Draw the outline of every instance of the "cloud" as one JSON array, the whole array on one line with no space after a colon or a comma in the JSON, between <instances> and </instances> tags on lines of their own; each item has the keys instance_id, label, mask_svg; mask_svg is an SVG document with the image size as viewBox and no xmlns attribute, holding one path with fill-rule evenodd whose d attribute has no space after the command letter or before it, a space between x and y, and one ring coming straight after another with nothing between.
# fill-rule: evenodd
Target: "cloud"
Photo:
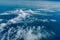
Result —
<instances>
[{"instance_id":1,"label":"cloud","mask_svg":"<svg viewBox=\"0 0 60 40\"><path fill-rule=\"evenodd\" d=\"M0 19L0 22L4 20L2 19Z\"/></svg>"},{"instance_id":2,"label":"cloud","mask_svg":"<svg viewBox=\"0 0 60 40\"><path fill-rule=\"evenodd\" d=\"M50 21L55 22L58 20L52 19L50 19Z\"/></svg>"},{"instance_id":3,"label":"cloud","mask_svg":"<svg viewBox=\"0 0 60 40\"><path fill-rule=\"evenodd\" d=\"M1 13L0 15L10 15L10 13L4 12L5 13Z\"/></svg>"},{"instance_id":4,"label":"cloud","mask_svg":"<svg viewBox=\"0 0 60 40\"><path fill-rule=\"evenodd\" d=\"M9 36L13 34L13 37L15 37L15 38L13 38L13 40L19 39L18 38L21 39L21 38L24 38L24 40L39 40L43 38L45 39L49 38L50 39L56 36L55 35L57 35L53 31L49 30L48 31L45 28L44 24L43 26L37 26L37 29L36 26L32 26L32 27L30 26L29 28L27 25L26 29L24 29L23 27L19 26L18 27L16 26L16 27L14 27L12 26L11 28L9 28L7 33L5 33L6 35L3 35L3 37L2 38L4 39L4 38L6 38L6 35L6 34L8 39L10 38ZM2 23L2 24L0 24L1 27L0 30L3 30L4 27L8 27L6 25L15 24L15 23L18 23L21 22L22 20L25 20L26 17L30 17L32 15L36 14L36 15L43 15L43 16L48 16L48 14L43 14L41 12L37 14L38 13L30 9L26 11L23 10L21 9L18 9L13 11L9 11L10 13L13 13L13 14L18 14L18 16L12 19L9 20L9 19L7 23ZM42 21L42 22L49 22L49 21L52 21L55 22L56 20L53 19L50 19L50 20L47 19L40 19L40 21ZM33 20L38 20L38 19L31 18L33 22ZM8 13L5 13L4 15ZM14 33L16 33L15 35ZM12 37L11 40L12 40ZM14 30L14 29L16 29ZM28 22L28 21L27 21ZM30 22L31 22L31 21ZM24 26L24 25L23 25ZM17 27L17 28L16 27ZM27 28L28 27L28 28ZM35 30L36 29L36 30ZM13 31L12 30L13 30ZM26 31L27 30L27 31Z\"/></svg>"},{"instance_id":5,"label":"cloud","mask_svg":"<svg viewBox=\"0 0 60 40\"><path fill-rule=\"evenodd\" d=\"M43 8L41 9L37 9L37 10L45 12L57 12L52 9L44 8Z\"/></svg>"},{"instance_id":6,"label":"cloud","mask_svg":"<svg viewBox=\"0 0 60 40\"><path fill-rule=\"evenodd\" d=\"M8 24L4 23L1 23L0 26L0 32L4 30L4 27Z\"/></svg>"},{"instance_id":7,"label":"cloud","mask_svg":"<svg viewBox=\"0 0 60 40\"><path fill-rule=\"evenodd\" d=\"M36 12L30 9L28 10L25 11L25 12L33 14Z\"/></svg>"},{"instance_id":8,"label":"cloud","mask_svg":"<svg viewBox=\"0 0 60 40\"><path fill-rule=\"evenodd\" d=\"M41 40L45 39L49 38L50 39L54 37L55 35L55 33L53 31L49 30L47 31L44 27L46 26L42 27L44 26L37 26L37 28L33 28L36 26L33 27L32 25L32 29L30 26L29 29L23 29L23 27L17 26L19 27L15 30L14 29L16 28L11 27L8 31L6 34L5 32L6 35L3 36L2 38L4 38L4 36L6 37L6 36L7 35L10 35L8 36L7 36L7 39L12 39L10 40L14 39L15 40L23 38L25 40ZM14 37L16 38L12 38L8 37L11 35L12 33L13 35L13 37ZM14 33L14 30L16 33L16 35L13 34ZM36 29L38 30L33 30ZM12 30L13 30L13 31L12 32ZM35 33L36 33L36 34L35 35ZM44 39L42 39L42 38L43 38ZM12 36L11 36L11 37L12 37Z\"/></svg>"},{"instance_id":9,"label":"cloud","mask_svg":"<svg viewBox=\"0 0 60 40\"><path fill-rule=\"evenodd\" d=\"M9 20L10 22L15 23L19 22L26 18L26 17L30 15L29 13L25 13L21 8L19 11L17 11L18 16L14 18Z\"/></svg>"},{"instance_id":10,"label":"cloud","mask_svg":"<svg viewBox=\"0 0 60 40\"><path fill-rule=\"evenodd\" d=\"M49 22L49 20L47 19L39 19L40 21L45 22Z\"/></svg>"},{"instance_id":11,"label":"cloud","mask_svg":"<svg viewBox=\"0 0 60 40\"><path fill-rule=\"evenodd\" d=\"M7 15L14 14L18 15L18 16L14 18L9 20L8 22L9 24L9 22L16 23L17 23L23 20L27 17L31 17L29 16L36 14L37 15L48 16L52 16L52 14L42 13L39 11L43 10L42 11L46 9L43 9L39 10L41 9L37 10L34 10L30 9L26 10L20 9L15 9L17 10L13 10L2 13L0 15ZM49 20L47 19L42 19L39 21L47 22ZM30 21L32 21L31 19ZM34 20L35 20L35 19L34 18ZM37 20L38 20L38 19L37 18Z\"/></svg>"}]
</instances>

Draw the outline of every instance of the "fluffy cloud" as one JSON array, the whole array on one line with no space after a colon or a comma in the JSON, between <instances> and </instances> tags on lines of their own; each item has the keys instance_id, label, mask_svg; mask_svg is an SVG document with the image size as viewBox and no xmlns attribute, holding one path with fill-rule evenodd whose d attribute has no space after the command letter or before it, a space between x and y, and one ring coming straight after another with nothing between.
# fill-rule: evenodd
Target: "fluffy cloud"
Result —
<instances>
[{"instance_id":1,"label":"fluffy cloud","mask_svg":"<svg viewBox=\"0 0 60 40\"><path fill-rule=\"evenodd\" d=\"M30 15L29 13L26 13L21 9L17 12L18 16L8 21L14 23L19 22L26 18L26 17Z\"/></svg>"},{"instance_id":2,"label":"fluffy cloud","mask_svg":"<svg viewBox=\"0 0 60 40\"><path fill-rule=\"evenodd\" d=\"M41 40L43 37L44 39L50 38L50 39L53 38L55 36L55 33L53 31L49 30L48 31L44 28L45 26L37 26L37 28L36 28L36 26L29 27L27 26L26 29L23 29L23 27L19 28L20 26L17 27L16 25L17 29L15 27L12 27L8 29L8 32L7 33L5 33L6 35L4 35L2 38L4 39L6 37L6 35L9 35L7 36L7 39L11 38L9 36L12 35L16 31L16 35L14 35L15 38L13 38L13 40L17 40L18 39L24 38L24 40ZM18 23L21 22L22 20L25 20L26 17L30 17L32 15L36 14L36 15L43 15L44 17L45 15L48 16L49 14L42 14L41 12L37 14L38 13L30 9L29 10L25 11L21 9L18 10L10 11L11 13L17 14L19 16L15 17L15 18L11 19L10 20L9 19L7 23L2 23L2 24L0 24L1 27L0 30L3 30L4 27L6 27L6 25L15 24L15 23ZM40 21L42 21L42 22L49 22L49 21L52 21L55 22L57 20L51 19L51 20L48 20L48 19L40 19ZM33 20L38 20L38 19L34 19L34 18L32 18L32 22ZM35 30L35 29L37 29ZM12 31L12 30L14 30ZM11 39L12 40L12 38ZM28 22L28 21L27 22ZM24 25L23 25L24 26ZM28 27L28 28L27 27ZM26 30L27 30L27 31Z\"/></svg>"},{"instance_id":3,"label":"fluffy cloud","mask_svg":"<svg viewBox=\"0 0 60 40\"><path fill-rule=\"evenodd\" d=\"M16 35L13 35L15 38L11 38L11 40L13 39L14 40L20 39L23 38L24 40L43 40L43 39L47 39L48 37L50 39L53 38L55 36L55 33L52 31L50 30L47 31L44 27L44 26L37 26L37 28L35 28L35 26L33 26L29 28L29 27L27 29L23 29L23 27L20 27L18 26L18 28L16 30L14 30L15 28L12 27L9 29L8 32L4 34L7 34L8 36L7 36L7 39L9 39L11 34L11 35L16 32ZM3 36L2 38L5 38L6 37L6 35ZM34 29L37 29L37 30L34 30ZM44 38L42 39L42 38ZM13 30L13 31L12 30ZM8 34L7 33L8 33ZM36 34L35 34L36 33Z\"/></svg>"},{"instance_id":4,"label":"fluffy cloud","mask_svg":"<svg viewBox=\"0 0 60 40\"><path fill-rule=\"evenodd\" d=\"M9 15L11 13L3 12L5 13L1 13L0 15Z\"/></svg>"},{"instance_id":5,"label":"fluffy cloud","mask_svg":"<svg viewBox=\"0 0 60 40\"><path fill-rule=\"evenodd\" d=\"M1 23L0 26L0 32L3 31L4 27L8 24L4 23Z\"/></svg>"},{"instance_id":6,"label":"fluffy cloud","mask_svg":"<svg viewBox=\"0 0 60 40\"><path fill-rule=\"evenodd\" d=\"M0 22L4 20L2 19L0 19Z\"/></svg>"},{"instance_id":7,"label":"fluffy cloud","mask_svg":"<svg viewBox=\"0 0 60 40\"><path fill-rule=\"evenodd\" d=\"M50 21L55 22L58 20L52 19L50 19Z\"/></svg>"}]
</instances>

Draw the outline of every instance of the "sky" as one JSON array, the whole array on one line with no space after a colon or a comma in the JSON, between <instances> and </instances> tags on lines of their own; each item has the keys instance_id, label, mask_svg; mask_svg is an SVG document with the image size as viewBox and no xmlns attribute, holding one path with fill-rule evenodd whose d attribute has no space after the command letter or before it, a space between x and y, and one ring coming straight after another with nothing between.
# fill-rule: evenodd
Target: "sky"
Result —
<instances>
[{"instance_id":1,"label":"sky","mask_svg":"<svg viewBox=\"0 0 60 40\"><path fill-rule=\"evenodd\" d=\"M60 0L5 0L6 1L60 1ZM5 1L3 0L1 0L3 1Z\"/></svg>"},{"instance_id":2,"label":"sky","mask_svg":"<svg viewBox=\"0 0 60 40\"><path fill-rule=\"evenodd\" d=\"M0 0L0 5L7 4L22 4L27 3L28 5L29 1L31 3L32 1L34 5L34 2L39 2L44 1L55 2L60 2L60 0Z\"/></svg>"},{"instance_id":3,"label":"sky","mask_svg":"<svg viewBox=\"0 0 60 40\"><path fill-rule=\"evenodd\" d=\"M32 0L0 0L0 5L14 5L23 6L36 7L42 7L40 6L47 7L45 6L52 7L58 7L56 8L60 7L59 4L60 6L60 0L34 0L36 1Z\"/></svg>"},{"instance_id":4,"label":"sky","mask_svg":"<svg viewBox=\"0 0 60 40\"><path fill-rule=\"evenodd\" d=\"M54 0L56 1L52 0L53 1L49 0L34 0L36 1L32 0L0 0L0 5L23 5L28 4L32 5L33 3L33 5L38 4L51 4L49 3L53 4L60 3L60 1L56 0L58 1Z\"/></svg>"}]
</instances>

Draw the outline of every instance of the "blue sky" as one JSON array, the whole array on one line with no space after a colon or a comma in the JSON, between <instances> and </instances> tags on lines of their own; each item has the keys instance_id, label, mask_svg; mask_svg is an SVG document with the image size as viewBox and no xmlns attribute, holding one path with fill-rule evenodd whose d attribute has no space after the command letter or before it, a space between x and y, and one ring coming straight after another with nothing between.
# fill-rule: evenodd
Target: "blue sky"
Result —
<instances>
[{"instance_id":1,"label":"blue sky","mask_svg":"<svg viewBox=\"0 0 60 40\"><path fill-rule=\"evenodd\" d=\"M10 0L11 1L60 1L60 0ZM6 0L6 1L10 1L8 0ZM1 0L3 1L5 1L3 0Z\"/></svg>"},{"instance_id":2,"label":"blue sky","mask_svg":"<svg viewBox=\"0 0 60 40\"><path fill-rule=\"evenodd\" d=\"M60 0L5 0L6 1L60 1ZM5 1L3 0L1 0L3 1Z\"/></svg>"},{"instance_id":3,"label":"blue sky","mask_svg":"<svg viewBox=\"0 0 60 40\"><path fill-rule=\"evenodd\" d=\"M25 4L29 4L33 3L34 4L38 4L39 2L39 5L41 1L43 4L44 1L47 2L51 3L52 2L60 2L59 0L54 0L56 1L53 0L0 0L0 5L6 5L4 4L13 5Z\"/></svg>"},{"instance_id":4,"label":"blue sky","mask_svg":"<svg viewBox=\"0 0 60 40\"><path fill-rule=\"evenodd\" d=\"M43 0L37 1L35 1L31 0L33 1L27 0L29 1L19 0L0 0L0 5L33 5L31 6L35 5L46 4L50 5L51 4L55 4L53 5L58 4L60 3L59 1L41 1Z\"/></svg>"},{"instance_id":5,"label":"blue sky","mask_svg":"<svg viewBox=\"0 0 60 40\"><path fill-rule=\"evenodd\" d=\"M22 6L20 5L24 6L37 7L42 7L40 6L45 7L60 7L59 4L60 6L60 1L58 0L53 1L55 0L34 0L36 1L32 0L0 0L0 5L15 5Z\"/></svg>"}]
</instances>

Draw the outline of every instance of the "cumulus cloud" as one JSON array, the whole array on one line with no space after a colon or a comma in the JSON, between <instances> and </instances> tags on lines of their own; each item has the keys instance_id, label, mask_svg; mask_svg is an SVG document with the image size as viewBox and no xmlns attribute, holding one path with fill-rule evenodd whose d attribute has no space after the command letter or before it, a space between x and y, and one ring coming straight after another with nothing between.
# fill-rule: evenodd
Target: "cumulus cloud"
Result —
<instances>
[{"instance_id":1,"label":"cumulus cloud","mask_svg":"<svg viewBox=\"0 0 60 40\"><path fill-rule=\"evenodd\" d=\"M0 32L3 31L4 27L8 24L4 23L1 23L0 26Z\"/></svg>"},{"instance_id":2,"label":"cumulus cloud","mask_svg":"<svg viewBox=\"0 0 60 40\"><path fill-rule=\"evenodd\" d=\"M49 30L47 31L44 27L46 26L37 26L37 29L36 26L32 26L31 28L31 26L29 27L27 26L25 30L23 27L19 26L18 27L16 26L18 28L13 27L9 28L7 33L6 34L6 35L3 36L2 39L6 38L6 36L7 34L7 39L9 40L9 39L12 34L14 35L14 37L16 38L12 38L10 39L12 40L12 39L15 40L19 39L24 38L24 40L41 40L42 38L46 39L49 38L50 39L54 37L55 35L55 34L53 31ZM1 27L0 30L3 30L4 27L6 27L6 25L10 25L10 23L13 24L21 22L23 19L24 21L26 17L30 17L30 16L35 14L38 15L48 16L48 14L42 14L41 12L37 14L36 12L30 9L26 11L25 11L21 9L17 10L19 9L12 11L9 12L16 14L18 14L18 16L12 19L11 19L7 21L9 22L0 24ZM48 22L50 21L47 19L40 19L40 21L44 22ZM51 19L49 20L54 22L57 20ZM33 20L39 20L37 19L31 18L33 22ZM31 20L30 21L31 23ZM28 21L27 20L27 22L28 22ZM24 26L24 25L23 24L23 26ZM27 27L28 27L28 28L27 29ZM35 31L35 29L36 29L36 30ZM12 32L12 30L13 30L13 31ZM14 33L16 34L14 34L13 33Z\"/></svg>"},{"instance_id":3,"label":"cumulus cloud","mask_svg":"<svg viewBox=\"0 0 60 40\"><path fill-rule=\"evenodd\" d=\"M4 39L6 37L7 39L9 39L13 40L11 39L15 40L23 38L25 40L42 40L42 38L46 39L49 38L50 39L54 37L55 35L55 33L53 31L49 30L50 31L44 30L46 29L42 26L37 26L37 28L34 26L30 27L29 26L27 30L25 29L22 28L24 27L18 27L15 31L14 29L16 28L11 27L8 31L8 32L4 34L8 34L7 35L7 38L6 36L6 35L5 35L1 38ZM10 34L11 35L16 32L16 35L12 35L16 38L10 38ZM35 29L36 29L36 30L35 31ZM13 31L12 32L12 30L13 30Z\"/></svg>"},{"instance_id":4,"label":"cumulus cloud","mask_svg":"<svg viewBox=\"0 0 60 40\"><path fill-rule=\"evenodd\" d=\"M58 20L52 19L50 19L50 21L55 22Z\"/></svg>"},{"instance_id":5,"label":"cumulus cloud","mask_svg":"<svg viewBox=\"0 0 60 40\"><path fill-rule=\"evenodd\" d=\"M0 22L4 20L2 19L0 19Z\"/></svg>"},{"instance_id":6,"label":"cumulus cloud","mask_svg":"<svg viewBox=\"0 0 60 40\"><path fill-rule=\"evenodd\" d=\"M11 13L3 12L5 13L1 13L0 15L9 15Z\"/></svg>"},{"instance_id":7,"label":"cumulus cloud","mask_svg":"<svg viewBox=\"0 0 60 40\"><path fill-rule=\"evenodd\" d=\"M36 10L35 11L31 9L25 10L21 9L18 9L14 10L8 11L4 13L1 13L0 15L5 15L14 14L18 15L18 16L14 18L9 20L8 23L11 23L9 22L13 23L17 23L23 20L27 17L31 17L29 16L36 14L37 15L48 16L52 16L52 14L42 13ZM42 19L39 21L48 22L48 20L46 19ZM32 21L31 19L30 21ZM39 10L40 10L40 9L39 8ZM43 10L44 10L44 9L43 8ZM39 12L39 13L38 14L38 12ZM35 20L35 19L34 18L34 20ZM37 18L37 20L38 20L38 19Z\"/></svg>"},{"instance_id":8,"label":"cumulus cloud","mask_svg":"<svg viewBox=\"0 0 60 40\"><path fill-rule=\"evenodd\" d=\"M4 13L1 13L0 15L5 15L14 14L18 15L18 16L14 18L9 20L8 23L18 23L25 19L26 17L30 17L32 15L36 14L37 15L48 16L52 16L52 14L42 13L38 11L43 10L41 11L45 10L49 10L50 9L45 9L41 8L43 9L38 9L34 10L30 9L27 10L19 9L8 11ZM49 22L48 19L40 19L40 21L45 22ZM52 20L51 18L51 21L55 22L57 20ZM34 19L32 20L29 20L33 22L33 20L36 20ZM38 20L38 19L37 18L37 20Z\"/></svg>"},{"instance_id":9,"label":"cumulus cloud","mask_svg":"<svg viewBox=\"0 0 60 40\"><path fill-rule=\"evenodd\" d=\"M26 18L26 17L30 15L29 13L26 13L21 9L17 12L18 16L14 18L9 20L10 22L14 23L19 22Z\"/></svg>"},{"instance_id":10,"label":"cumulus cloud","mask_svg":"<svg viewBox=\"0 0 60 40\"><path fill-rule=\"evenodd\" d=\"M39 19L40 21L45 22L49 22L49 20L47 19Z\"/></svg>"},{"instance_id":11,"label":"cumulus cloud","mask_svg":"<svg viewBox=\"0 0 60 40\"><path fill-rule=\"evenodd\" d=\"M36 12L30 9L28 10L24 11L30 13L34 14Z\"/></svg>"}]
</instances>

